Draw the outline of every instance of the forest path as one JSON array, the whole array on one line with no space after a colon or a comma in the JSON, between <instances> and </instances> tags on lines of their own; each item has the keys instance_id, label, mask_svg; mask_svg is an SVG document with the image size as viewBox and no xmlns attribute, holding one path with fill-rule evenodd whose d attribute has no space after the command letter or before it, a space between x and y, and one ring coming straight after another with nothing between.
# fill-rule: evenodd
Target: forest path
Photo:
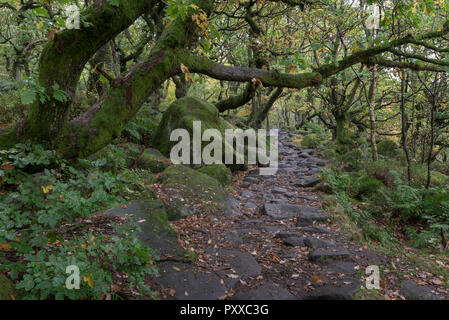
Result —
<instances>
[{"instance_id":1,"label":"forest path","mask_svg":"<svg viewBox=\"0 0 449 320\"><path fill-rule=\"evenodd\" d=\"M318 182L317 176L326 162L316 156L314 150L303 150L289 143L290 133L280 130L279 143L279 170L275 176L261 176L257 169L249 170L241 177L237 186L239 205L242 215L234 217L193 216L177 221L174 225L180 236L183 248L194 248L197 258L194 264L183 261L167 261L159 263L160 275L156 282L164 288L162 295L169 299L231 299L240 300L267 299L354 299L357 292L367 290L364 281L366 266L377 265L389 279L380 279L382 294L399 299L409 298L432 299L437 298L428 287L420 286L390 270L400 261L392 261L387 256L372 252L350 241L340 233L339 226L330 221L328 214L321 211L321 196L312 189Z\"/></svg>"}]
</instances>

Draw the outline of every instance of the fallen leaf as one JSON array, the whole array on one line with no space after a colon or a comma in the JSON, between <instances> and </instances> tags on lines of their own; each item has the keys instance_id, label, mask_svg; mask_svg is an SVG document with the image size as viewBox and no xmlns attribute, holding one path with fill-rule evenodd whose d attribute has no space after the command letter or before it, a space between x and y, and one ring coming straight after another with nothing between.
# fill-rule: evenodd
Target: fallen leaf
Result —
<instances>
[{"instance_id":1,"label":"fallen leaf","mask_svg":"<svg viewBox=\"0 0 449 320\"><path fill-rule=\"evenodd\" d=\"M1 245L0 243L0 251L8 251L12 249L11 245L10 245L6 243L2 243Z\"/></svg>"}]
</instances>

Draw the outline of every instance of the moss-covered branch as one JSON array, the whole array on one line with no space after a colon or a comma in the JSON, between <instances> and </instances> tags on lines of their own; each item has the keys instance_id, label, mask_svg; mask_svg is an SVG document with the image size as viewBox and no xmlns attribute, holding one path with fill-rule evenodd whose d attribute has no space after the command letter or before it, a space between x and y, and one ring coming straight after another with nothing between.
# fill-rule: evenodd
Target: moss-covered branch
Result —
<instances>
[{"instance_id":1,"label":"moss-covered branch","mask_svg":"<svg viewBox=\"0 0 449 320\"><path fill-rule=\"evenodd\" d=\"M59 137L69 129L67 119L81 73L85 65L93 54L122 31L129 27L141 14L153 6L156 0L134 0L132 1L121 1L119 6L113 6L107 1L98 1L81 13L84 22L79 29L65 30L56 34L46 45L41 55L39 63L39 84L43 87L50 98L43 102L38 99L32 104L25 120L15 125L14 129L9 129L7 138L0 137L1 148L8 147L23 139L31 139L52 148L56 145ZM67 99L63 101L53 98L53 87L56 83L66 93Z\"/></svg>"},{"instance_id":2,"label":"moss-covered branch","mask_svg":"<svg viewBox=\"0 0 449 320\"><path fill-rule=\"evenodd\" d=\"M256 91L257 88L255 87L253 83L249 82L250 83L247 83L242 93L232 96L228 97L228 98L215 103L215 105L220 112L225 112L223 111L235 109L244 105L250 101L255 95Z\"/></svg>"},{"instance_id":3,"label":"moss-covered branch","mask_svg":"<svg viewBox=\"0 0 449 320\"><path fill-rule=\"evenodd\" d=\"M167 27L146 60L137 64L127 73L121 77L114 80L108 93L95 105L79 117L70 123L69 130L64 139L58 146L65 157L70 158L86 156L93 153L107 145L114 139L119 136L127 122L134 117L138 110L151 94L167 79L181 73L179 58L192 41L197 39L195 22L189 17L185 19L179 17ZM196 5L206 12L211 10L209 1L195 1Z\"/></svg>"}]
</instances>

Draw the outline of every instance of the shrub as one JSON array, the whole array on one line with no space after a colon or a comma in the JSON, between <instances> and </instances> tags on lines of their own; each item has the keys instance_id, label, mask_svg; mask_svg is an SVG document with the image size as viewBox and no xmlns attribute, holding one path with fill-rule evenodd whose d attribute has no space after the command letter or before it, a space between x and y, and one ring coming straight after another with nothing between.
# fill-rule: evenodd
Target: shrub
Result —
<instances>
[{"instance_id":1,"label":"shrub","mask_svg":"<svg viewBox=\"0 0 449 320\"><path fill-rule=\"evenodd\" d=\"M130 195L130 182L121 175L115 176L110 173L98 171L93 175L75 168L60 160L50 151L28 145L18 145L12 149L0 152L0 189L0 243L2 247L0 258L0 271L8 271L12 279L18 281L17 288L25 291L25 298L38 299L55 298L59 299L68 298L72 299L89 298L99 299L112 292L111 284L117 274L126 274L127 280L123 284L143 292L150 292L143 280L147 274L153 274L156 270L152 267L153 253L132 235L138 230L136 222L122 225L111 224L113 230L106 235L101 231L91 231L86 220L94 218L94 213L121 202ZM83 279L80 290L69 290L64 287L66 276L66 267L70 265L78 265ZM29 174L30 169L53 164L56 169L45 170L37 174ZM89 167L97 167L93 162Z\"/></svg>"},{"instance_id":2,"label":"shrub","mask_svg":"<svg viewBox=\"0 0 449 320\"><path fill-rule=\"evenodd\" d=\"M323 186L329 188L332 192L336 194L341 193L346 193L347 190L350 182L351 178L348 174L344 173L340 174L333 170L333 169L329 169L327 170L323 170L321 173L322 182Z\"/></svg>"},{"instance_id":3,"label":"shrub","mask_svg":"<svg viewBox=\"0 0 449 320\"><path fill-rule=\"evenodd\" d=\"M323 140L321 137L316 134L309 134L303 138L301 143L303 147L308 148L315 148L319 146Z\"/></svg>"},{"instance_id":4,"label":"shrub","mask_svg":"<svg viewBox=\"0 0 449 320\"><path fill-rule=\"evenodd\" d=\"M385 186L382 182L374 178L367 176L362 176L357 179L354 185L352 192L354 196L360 199L363 197L367 197L370 198L380 191L380 190L384 188Z\"/></svg>"},{"instance_id":5,"label":"shrub","mask_svg":"<svg viewBox=\"0 0 449 320\"><path fill-rule=\"evenodd\" d=\"M386 160L379 160L377 161L370 161L365 163L364 168L367 175L372 177L380 181L388 187L393 187L394 179L391 170L396 169L396 164L390 161Z\"/></svg>"},{"instance_id":6,"label":"shrub","mask_svg":"<svg viewBox=\"0 0 449 320\"><path fill-rule=\"evenodd\" d=\"M378 154L389 158L395 158L398 154L398 149L399 151L397 144L393 141L389 139L386 139L381 141L377 144L377 148Z\"/></svg>"}]
</instances>

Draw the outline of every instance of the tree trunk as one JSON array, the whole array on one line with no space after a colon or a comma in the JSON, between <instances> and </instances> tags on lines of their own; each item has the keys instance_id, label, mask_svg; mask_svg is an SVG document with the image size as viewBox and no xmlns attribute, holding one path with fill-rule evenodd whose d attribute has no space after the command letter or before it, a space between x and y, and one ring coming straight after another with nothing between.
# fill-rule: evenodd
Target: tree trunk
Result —
<instances>
[{"instance_id":1,"label":"tree trunk","mask_svg":"<svg viewBox=\"0 0 449 320\"><path fill-rule=\"evenodd\" d=\"M400 107L401 113L401 141L403 150L406 158L407 164L407 176L408 182L410 185L411 181L411 165L408 147L407 144L407 121L405 107L405 94L406 78L403 70L401 70L401 97Z\"/></svg>"},{"instance_id":2,"label":"tree trunk","mask_svg":"<svg viewBox=\"0 0 449 320\"><path fill-rule=\"evenodd\" d=\"M375 101L377 85L377 68L375 64L372 68L372 76L370 88L369 93L369 99L370 123L370 139L372 151L372 157L373 161L377 161L378 159L377 147L376 140L376 126L374 109L375 107Z\"/></svg>"}]
</instances>

